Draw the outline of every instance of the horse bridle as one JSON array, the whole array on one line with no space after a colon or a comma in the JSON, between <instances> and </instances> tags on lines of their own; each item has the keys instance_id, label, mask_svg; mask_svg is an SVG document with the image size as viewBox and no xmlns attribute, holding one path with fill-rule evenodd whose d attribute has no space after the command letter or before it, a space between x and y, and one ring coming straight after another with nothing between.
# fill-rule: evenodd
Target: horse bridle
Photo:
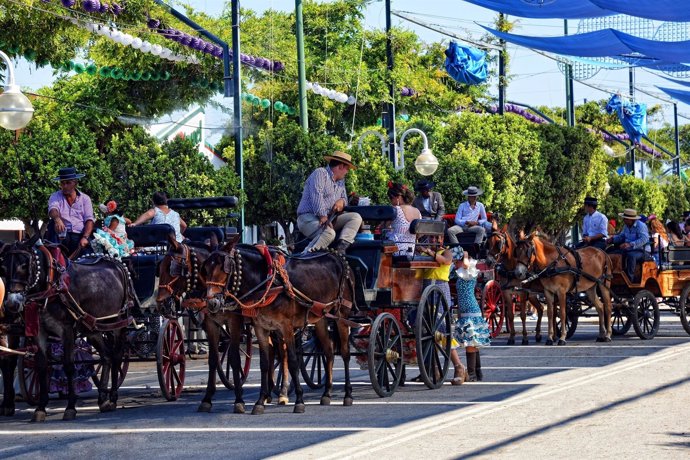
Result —
<instances>
[{"instance_id":1,"label":"horse bridle","mask_svg":"<svg viewBox=\"0 0 690 460\"><path fill-rule=\"evenodd\" d=\"M521 240L515 243L518 246L523 245L527 245L527 257L528 261L527 268L528 272L533 272L533 265L536 258L535 256L536 250L533 242L528 240ZM519 260L518 263L522 263Z\"/></svg>"},{"instance_id":2,"label":"horse bridle","mask_svg":"<svg viewBox=\"0 0 690 460\"><path fill-rule=\"evenodd\" d=\"M507 238L505 234L498 232L494 232L489 236L489 240L492 238L498 238L499 240L498 247L498 251L494 257L497 262L501 260L506 253L507 249Z\"/></svg>"},{"instance_id":3,"label":"horse bridle","mask_svg":"<svg viewBox=\"0 0 690 460\"><path fill-rule=\"evenodd\" d=\"M39 252L35 248L31 248L31 250L15 249L10 249L3 258L9 258L10 273L8 275L8 293L17 293L26 294L40 282L42 270ZM28 279L19 279L15 278L15 270L14 257L20 255L30 258L29 259L29 272ZM21 285L25 288L21 291L13 291L12 287L16 285Z\"/></svg>"},{"instance_id":4,"label":"horse bridle","mask_svg":"<svg viewBox=\"0 0 690 460\"><path fill-rule=\"evenodd\" d=\"M235 248L230 253L219 250L215 252L221 258L223 265L223 270L228 276L224 282L205 281L207 286L213 286L221 289L223 295L231 294L236 297L240 292L242 280L242 255L239 249Z\"/></svg>"},{"instance_id":5,"label":"horse bridle","mask_svg":"<svg viewBox=\"0 0 690 460\"><path fill-rule=\"evenodd\" d=\"M185 244L181 244L183 254L179 255L175 252L171 248L166 255L171 257L170 271L171 279L168 283L159 285L159 289L165 289L173 297L177 299L192 291L197 288L198 272L198 258L194 250L190 248ZM181 279L185 281L185 289L177 294L173 286Z\"/></svg>"}]
</instances>

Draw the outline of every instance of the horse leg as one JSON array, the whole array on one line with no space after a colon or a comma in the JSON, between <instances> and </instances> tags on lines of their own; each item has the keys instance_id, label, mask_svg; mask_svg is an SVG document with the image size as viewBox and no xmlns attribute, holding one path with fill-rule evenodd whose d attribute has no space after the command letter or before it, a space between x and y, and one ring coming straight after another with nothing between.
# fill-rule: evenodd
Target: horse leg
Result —
<instances>
[{"instance_id":1,"label":"horse leg","mask_svg":"<svg viewBox=\"0 0 690 460\"><path fill-rule=\"evenodd\" d=\"M257 341L259 345L260 363L261 385L259 396L253 407L252 415L260 415L264 413L266 400L268 399L268 395L271 390L269 387L269 373L272 373L273 361L269 362L269 349L274 347L269 342L267 333L262 327L255 325L255 330Z\"/></svg>"},{"instance_id":2,"label":"horse leg","mask_svg":"<svg viewBox=\"0 0 690 460\"><path fill-rule=\"evenodd\" d=\"M70 421L75 419L77 414L76 407L76 401L77 399L74 384L75 365L74 362L75 340L75 336L71 328L65 328L63 332L63 337L62 341L63 349L63 367L67 380L68 393L67 402L67 406L63 415L63 421Z\"/></svg>"},{"instance_id":3,"label":"horse leg","mask_svg":"<svg viewBox=\"0 0 690 460\"><path fill-rule=\"evenodd\" d=\"M507 345L515 345L515 328L514 324L515 306L513 302L513 294L512 290L505 290L503 293L504 305L506 309L506 322L508 329L509 333L509 337L507 341Z\"/></svg>"},{"instance_id":4,"label":"horse leg","mask_svg":"<svg viewBox=\"0 0 690 460\"><path fill-rule=\"evenodd\" d=\"M333 344L328 334L327 321L323 319L315 325L315 333L317 338L321 344L326 360L326 381L324 387L324 391L320 401L320 405L330 405L333 382L333 363L334 359Z\"/></svg>"},{"instance_id":5,"label":"horse leg","mask_svg":"<svg viewBox=\"0 0 690 460\"><path fill-rule=\"evenodd\" d=\"M109 398L108 386L109 382L108 378L111 374L111 348L105 339L102 334L93 334L89 337L89 341L98 353L100 358L101 372L98 383L98 404L100 412L107 412L111 410Z\"/></svg>"},{"instance_id":6,"label":"horse leg","mask_svg":"<svg viewBox=\"0 0 690 460\"><path fill-rule=\"evenodd\" d=\"M597 310L599 322L599 334L595 342L607 342L611 341L610 335L607 337L608 327L610 320L610 308L609 311L608 318L605 304L601 302L596 293L596 286L594 286L586 292L588 300L594 305L596 310Z\"/></svg>"},{"instance_id":7,"label":"horse leg","mask_svg":"<svg viewBox=\"0 0 690 460\"><path fill-rule=\"evenodd\" d=\"M290 324L290 329L285 331L284 332L284 339L287 346L288 365L291 377L293 381L295 393L295 404L293 412L296 413L305 413L305 406L303 398L303 391L300 384L299 375L300 369L295 347L294 334L291 333L292 326Z\"/></svg>"},{"instance_id":8,"label":"horse leg","mask_svg":"<svg viewBox=\"0 0 690 460\"><path fill-rule=\"evenodd\" d=\"M527 337L527 333L526 320L527 310L529 306L529 301L528 303L527 297L521 294L520 299L521 309L520 314L522 325L522 336L523 336L521 344L524 345L528 345L529 341Z\"/></svg>"},{"instance_id":9,"label":"horse leg","mask_svg":"<svg viewBox=\"0 0 690 460\"><path fill-rule=\"evenodd\" d=\"M39 382L39 401L32 417L31 422L45 422L46 418L46 409L49 399L49 381L47 351L48 345L47 334L41 326L37 337L38 349L35 358L35 364Z\"/></svg>"},{"instance_id":10,"label":"horse leg","mask_svg":"<svg viewBox=\"0 0 690 460\"><path fill-rule=\"evenodd\" d=\"M558 296L558 300L559 312L561 323L561 331L560 336L558 341L558 345L566 345L567 327L566 323L567 311L567 294L565 290L561 290Z\"/></svg>"},{"instance_id":11,"label":"horse leg","mask_svg":"<svg viewBox=\"0 0 690 460\"><path fill-rule=\"evenodd\" d=\"M216 380L215 375L217 371L217 367L219 358L219 352L218 348L219 344L220 328L212 320L208 314L204 318L202 325L207 337L209 350L208 361L208 374L206 391L201 403L196 412L211 412L212 404L212 399L216 391Z\"/></svg>"},{"instance_id":12,"label":"horse leg","mask_svg":"<svg viewBox=\"0 0 690 460\"><path fill-rule=\"evenodd\" d=\"M548 337L545 343L547 345L553 345L555 337L554 312L554 296L552 292L545 290L544 294L546 299L547 307Z\"/></svg>"},{"instance_id":13,"label":"horse leg","mask_svg":"<svg viewBox=\"0 0 690 460\"><path fill-rule=\"evenodd\" d=\"M341 356L344 364L345 382L345 394L343 404L345 406L350 406L353 404L352 387L350 378L349 365L351 356L350 355L349 336L350 338L350 327L341 321L337 321L336 323L340 344Z\"/></svg>"},{"instance_id":14,"label":"horse leg","mask_svg":"<svg viewBox=\"0 0 690 460\"><path fill-rule=\"evenodd\" d=\"M278 402L279 405L286 405L289 401L289 389L290 377L288 361L287 348L286 344L283 342L281 342L280 351L282 371L283 378L281 382L281 387Z\"/></svg>"},{"instance_id":15,"label":"horse leg","mask_svg":"<svg viewBox=\"0 0 690 460\"><path fill-rule=\"evenodd\" d=\"M530 295L529 297L529 301L536 310L538 315L535 336L535 342L540 343L542 339L541 332L541 326L544 310L543 305L537 300L536 296Z\"/></svg>"},{"instance_id":16,"label":"horse leg","mask_svg":"<svg viewBox=\"0 0 690 460\"><path fill-rule=\"evenodd\" d=\"M111 388L109 396L109 401L113 411L116 410L117 401L119 397L118 391L120 382L120 375L124 354L124 349L126 338L126 330L123 328L113 332L112 362L111 373Z\"/></svg>"},{"instance_id":17,"label":"horse leg","mask_svg":"<svg viewBox=\"0 0 690 460\"><path fill-rule=\"evenodd\" d=\"M235 399L233 410L234 413L241 414L245 413L245 402L243 398L243 382L241 373L242 369L242 360L240 354L240 345L242 330L244 326L244 318L237 314L230 313L231 317L230 321L226 323L230 332L230 347L228 351L228 359L232 368ZM216 355L218 348L216 339Z\"/></svg>"}]
</instances>

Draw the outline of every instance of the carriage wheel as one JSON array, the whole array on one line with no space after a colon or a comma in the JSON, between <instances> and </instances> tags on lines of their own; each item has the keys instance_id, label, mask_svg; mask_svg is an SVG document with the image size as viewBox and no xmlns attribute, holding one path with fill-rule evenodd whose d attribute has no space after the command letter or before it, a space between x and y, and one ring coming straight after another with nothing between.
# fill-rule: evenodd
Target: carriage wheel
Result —
<instances>
[{"instance_id":1,"label":"carriage wheel","mask_svg":"<svg viewBox=\"0 0 690 460\"><path fill-rule=\"evenodd\" d=\"M129 348L127 347L124 352L120 366L117 385L118 389L122 385L128 371L130 355ZM93 374L91 378L96 388L99 388L100 379L103 378L102 372L103 374L102 364L100 361L100 357L97 352L93 350L94 359L99 361L95 364ZM110 383L110 376L106 376L106 380Z\"/></svg>"},{"instance_id":2,"label":"carriage wheel","mask_svg":"<svg viewBox=\"0 0 690 460\"><path fill-rule=\"evenodd\" d=\"M166 319L162 325L158 340L157 349L157 370L159 383L163 396L169 401L173 401L180 397L184 384L186 363L185 362L184 335L181 327L176 319Z\"/></svg>"},{"instance_id":3,"label":"carriage wheel","mask_svg":"<svg viewBox=\"0 0 690 460\"><path fill-rule=\"evenodd\" d=\"M314 333L314 329L308 326L296 339L301 339L300 358L300 364L301 374L306 384L312 389L320 389L325 385L327 377L327 359L320 342Z\"/></svg>"},{"instance_id":4,"label":"carriage wheel","mask_svg":"<svg viewBox=\"0 0 690 460\"><path fill-rule=\"evenodd\" d=\"M451 314L449 306L441 288L435 285L431 285L426 288L422 294L417 310L415 330L417 357L421 378L429 389L437 389L442 386L449 366L452 337L451 320Z\"/></svg>"},{"instance_id":5,"label":"carriage wheel","mask_svg":"<svg viewBox=\"0 0 690 460\"><path fill-rule=\"evenodd\" d=\"M402 336L400 326L394 316L386 312L377 316L372 325L369 338L368 353L368 366L370 378L374 391L381 397L389 397L394 393L400 381L403 369L403 351Z\"/></svg>"},{"instance_id":6,"label":"carriage wheel","mask_svg":"<svg viewBox=\"0 0 690 460\"><path fill-rule=\"evenodd\" d=\"M29 356L19 356L17 366L19 374L18 376L20 393L24 399L29 405L34 406L38 404L40 395L40 385L38 376L33 355ZM28 337L21 338L19 347L22 351L35 353L38 348L33 339ZM49 377L52 373L52 368L49 364L47 373Z\"/></svg>"},{"instance_id":7,"label":"carriage wheel","mask_svg":"<svg viewBox=\"0 0 690 460\"><path fill-rule=\"evenodd\" d=\"M611 321L612 333L615 336L622 336L626 334L629 330L632 325L632 321L629 314L629 309L623 305L613 306L612 311Z\"/></svg>"},{"instance_id":8,"label":"carriage wheel","mask_svg":"<svg viewBox=\"0 0 690 460\"><path fill-rule=\"evenodd\" d=\"M632 312L631 317L633 326L639 338L646 340L653 339L658 331L660 320L660 314L658 304L654 295L649 290L641 290L635 296L633 300Z\"/></svg>"},{"instance_id":9,"label":"carriage wheel","mask_svg":"<svg viewBox=\"0 0 690 460\"><path fill-rule=\"evenodd\" d=\"M680 301L680 317L681 323L686 332L690 335L690 284L688 284L683 290L681 294Z\"/></svg>"},{"instance_id":10,"label":"carriage wheel","mask_svg":"<svg viewBox=\"0 0 690 460\"><path fill-rule=\"evenodd\" d=\"M230 338L222 331L219 347L220 358L217 368L217 373L221 381L226 388L231 390L235 389L232 375L232 369L228 357L230 342ZM240 370L241 384L245 383L251 366L252 350L252 338L251 325L246 324L244 329L241 335L239 347L240 361L244 360L244 364Z\"/></svg>"},{"instance_id":11,"label":"carriage wheel","mask_svg":"<svg viewBox=\"0 0 690 460\"><path fill-rule=\"evenodd\" d=\"M491 280L485 285L481 300L481 306L491 334L491 338L495 338L500 334L504 320L505 314L505 310L503 294L499 283L495 280Z\"/></svg>"},{"instance_id":12,"label":"carriage wheel","mask_svg":"<svg viewBox=\"0 0 690 460\"><path fill-rule=\"evenodd\" d=\"M570 339L574 334L576 330L578 324L580 311L579 306L568 300L566 306L566 339ZM561 323L560 316L556 307L554 316L556 337L561 337Z\"/></svg>"}]
</instances>

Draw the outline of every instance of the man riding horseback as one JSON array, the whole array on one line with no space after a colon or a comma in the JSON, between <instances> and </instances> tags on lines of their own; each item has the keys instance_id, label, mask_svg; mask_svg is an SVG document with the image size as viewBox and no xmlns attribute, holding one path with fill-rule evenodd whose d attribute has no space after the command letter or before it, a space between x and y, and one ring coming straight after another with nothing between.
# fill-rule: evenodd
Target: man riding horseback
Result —
<instances>
[{"instance_id":1,"label":"man riding horseback","mask_svg":"<svg viewBox=\"0 0 690 460\"><path fill-rule=\"evenodd\" d=\"M329 161L328 166L314 170L305 183L303 194L297 210L297 226L301 233L311 239L309 250L318 250L327 248L335 239L337 231L340 238L337 247L337 251L343 253L352 243L362 223L362 218L358 213L345 212L341 214L347 202L347 193L345 187L344 179L350 169L357 169L352 162L350 155L340 151L336 151L331 155L327 155L323 158ZM335 214L339 214L335 220L328 219Z\"/></svg>"}]
</instances>

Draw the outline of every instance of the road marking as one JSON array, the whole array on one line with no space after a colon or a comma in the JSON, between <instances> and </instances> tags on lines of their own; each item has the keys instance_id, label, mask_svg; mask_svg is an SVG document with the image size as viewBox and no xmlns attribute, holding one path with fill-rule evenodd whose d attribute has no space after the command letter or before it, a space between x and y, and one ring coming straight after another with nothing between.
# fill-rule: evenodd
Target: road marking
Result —
<instances>
[{"instance_id":1,"label":"road marking","mask_svg":"<svg viewBox=\"0 0 690 460\"><path fill-rule=\"evenodd\" d=\"M366 427L330 427L326 429L319 427L271 427L267 426L258 428L240 427L198 427L160 428L104 429L90 428L66 429L59 429L51 430L47 429L35 430L30 429L20 430L0 430L0 435L12 436L21 435L52 435L61 434L65 435L108 434L131 434L154 433L191 433L197 435L201 433L222 433L245 432L317 432L321 433L325 431L336 432L354 432L387 430L386 428Z\"/></svg>"}]
</instances>

